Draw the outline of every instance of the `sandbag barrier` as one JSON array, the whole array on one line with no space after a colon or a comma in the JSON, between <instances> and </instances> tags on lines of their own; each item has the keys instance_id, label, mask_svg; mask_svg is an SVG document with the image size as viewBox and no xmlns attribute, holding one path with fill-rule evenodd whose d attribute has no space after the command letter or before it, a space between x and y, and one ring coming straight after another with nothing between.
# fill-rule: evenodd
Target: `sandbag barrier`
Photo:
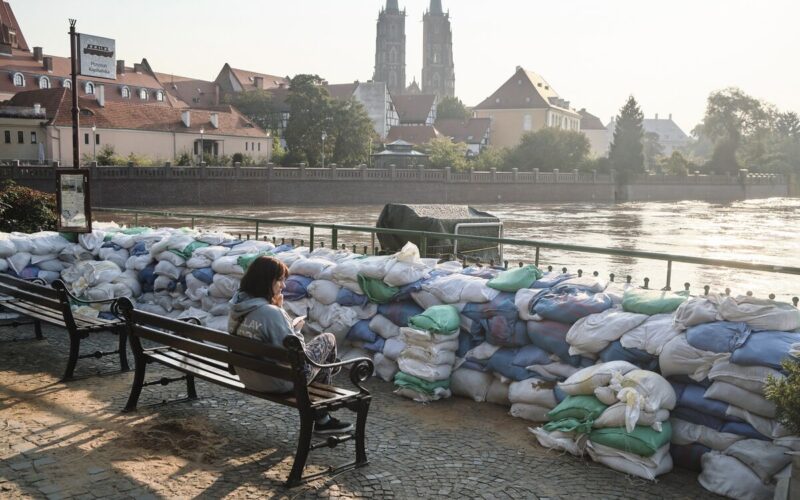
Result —
<instances>
[{"instance_id":1,"label":"sandbag barrier","mask_svg":"<svg viewBox=\"0 0 800 500\"><path fill-rule=\"evenodd\" d=\"M381 378L395 383L399 394L424 402L454 395L508 406L513 416L547 424L531 428L540 444L589 457L616 470L650 479L671 470L672 464L701 471L699 480L708 490L735 497L765 497L786 471L785 450L800 450L800 441L774 420L774 406L762 396L767 376L780 376L780 362L800 347L800 314L793 305L747 296L734 297L724 294L659 291L600 278L598 273L543 272L531 265L505 269L420 258L418 249L411 244L395 255L369 256L323 247L313 250L284 241L240 240L227 234L184 229L122 228L112 224L98 224L93 232L69 241L57 233L0 234L0 271L52 281L60 276L76 295L94 299L133 296L139 308L170 317L196 316L208 327L226 331L229 303L248 264L259 255L272 255L289 265L285 307L292 315L308 315L309 330L335 333L344 357L370 355ZM77 308L79 314L108 315L104 310Z\"/></svg>"}]
</instances>

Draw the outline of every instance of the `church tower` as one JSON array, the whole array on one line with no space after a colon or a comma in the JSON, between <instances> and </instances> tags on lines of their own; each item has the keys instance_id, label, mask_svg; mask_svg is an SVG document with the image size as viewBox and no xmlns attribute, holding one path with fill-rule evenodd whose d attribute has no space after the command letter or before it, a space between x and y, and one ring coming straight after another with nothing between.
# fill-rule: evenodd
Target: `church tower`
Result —
<instances>
[{"instance_id":1,"label":"church tower","mask_svg":"<svg viewBox=\"0 0 800 500\"><path fill-rule=\"evenodd\" d=\"M449 13L443 13L441 0L431 0L429 11L423 15L423 52L422 93L427 94L435 94L440 100L445 97L453 97L455 93L455 80L453 56L452 35Z\"/></svg>"},{"instance_id":2,"label":"church tower","mask_svg":"<svg viewBox=\"0 0 800 500\"><path fill-rule=\"evenodd\" d=\"M388 0L385 9L381 10L377 24L375 67L373 81L386 83L390 93L397 94L402 94L405 89L406 83L405 70L406 66L405 53L406 47L405 24L406 11L399 11L398 0Z\"/></svg>"}]
</instances>

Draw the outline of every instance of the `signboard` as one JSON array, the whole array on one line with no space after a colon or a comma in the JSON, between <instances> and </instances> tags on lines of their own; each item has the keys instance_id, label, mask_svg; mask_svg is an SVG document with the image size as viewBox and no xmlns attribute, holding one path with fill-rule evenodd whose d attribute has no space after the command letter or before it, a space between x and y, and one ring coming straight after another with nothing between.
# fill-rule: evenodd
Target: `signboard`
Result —
<instances>
[{"instance_id":1,"label":"signboard","mask_svg":"<svg viewBox=\"0 0 800 500\"><path fill-rule=\"evenodd\" d=\"M78 37L79 58L81 75L109 79L116 79L116 65L115 40L81 33Z\"/></svg>"},{"instance_id":2,"label":"signboard","mask_svg":"<svg viewBox=\"0 0 800 500\"><path fill-rule=\"evenodd\" d=\"M91 208L89 184L89 169L56 169L57 217L57 229L62 232L91 233Z\"/></svg>"}]
</instances>

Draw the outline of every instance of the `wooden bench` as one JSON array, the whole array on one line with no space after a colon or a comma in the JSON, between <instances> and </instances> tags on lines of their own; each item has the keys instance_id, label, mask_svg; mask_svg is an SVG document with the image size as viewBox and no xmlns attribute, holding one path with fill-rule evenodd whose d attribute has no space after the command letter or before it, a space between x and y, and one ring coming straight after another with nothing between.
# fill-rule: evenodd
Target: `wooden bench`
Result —
<instances>
[{"instance_id":1,"label":"wooden bench","mask_svg":"<svg viewBox=\"0 0 800 500\"><path fill-rule=\"evenodd\" d=\"M120 299L119 308L128 326L128 335L135 360L135 375L125 412L135 411L143 386L165 384L186 379L188 398L196 398L195 377L220 386L297 409L300 415L300 434L294 463L286 484L290 487L321 475L364 466L368 463L365 448L365 429L371 396L362 384L373 374L373 362L367 358L359 358L328 365L320 365L307 358L299 338L293 336L286 339L284 348L167 318L135 309L128 299ZM333 448L351 439L355 440L356 461L307 477L302 476L310 450L325 447ZM355 433L330 437L318 443L312 443L314 421L319 415L345 408L357 413ZM282 394L263 393L247 389L235 374L231 374L230 366L244 368L290 382L294 385L292 392ZM319 383L307 384L303 369L307 363L323 369L350 365L350 380L357 390L353 391ZM146 366L150 363L158 363L186 374L175 378L163 378L145 383ZM147 349L142 344L142 340L147 341Z\"/></svg>"},{"instance_id":2,"label":"wooden bench","mask_svg":"<svg viewBox=\"0 0 800 500\"><path fill-rule=\"evenodd\" d=\"M66 329L69 335L70 345L68 361L62 380L67 381L72 379L78 359L91 358L100 358L104 356L118 354L122 371L129 371L126 352L127 334L122 320L108 320L72 314L71 304L76 303L84 305L101 304L109 304L114 311L117 305L117 300L87 301L76 298L67 289L61 279L54 282L52 288L40 283L29 281L0 273L0 306L30 318L33 322L37 340L43 338L40 324L45 323ZM118 350L111 352L97 352L80 355L80 341L96 332L110 332L118 335Z\"/></svg>"}]
</instances>

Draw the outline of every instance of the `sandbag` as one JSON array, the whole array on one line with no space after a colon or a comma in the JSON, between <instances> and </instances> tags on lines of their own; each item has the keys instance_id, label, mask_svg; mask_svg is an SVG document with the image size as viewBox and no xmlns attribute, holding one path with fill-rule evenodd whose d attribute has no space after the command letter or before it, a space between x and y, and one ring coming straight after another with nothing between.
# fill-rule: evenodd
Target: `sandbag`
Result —
<instances>
[{"instance_id":1,"label":"sandbag","mask_svg":"<svg viewBox=\"0 0 800 500\"><path fill-rule=\"evenodd\" d=\"M722 451L727 449L735 443L746 438L740 435L718 431L709 427L688 422L678 418L670 418L673 430L671 442L680 445L687 445L695 443L701 444L713 450Z\"/></svg>"},{"instance_id":2,"label":"sandbag","mask_svg":"<svg viewBox=\"0 0 800 500\"><path fill-rule=\"evenodd\" d=\"M166 261L172 264L177 267L185 267L186 259L182 256L178 254L171 251L167 251L154 255L155 260L160 261Z\"/></svg>"},{"instance_id":3,"label":"sandbag","mask_svg":"<svg viewBox=\"0 0 800 500\"><path fill-rule=\"evenodd\" d=\"M728 420L736 421L724 424L723 430L759 439L775 439L791 435L790 431L778 421L773 419L764 417L748 411L733 404L728 406L727 413Z\"/></svg>"},{"instance_id":4,"label":"sandbag","mask_svg":"<svg viewBox=\"0 0 800 500\"><path fill-rule=\"evenodd\" d=\"M8 266L19 276L25 268L30 264L31 254L27 252L18 252L13 255L7 258Z\"/></svg>"},{"instance_id":5,"label":"sandbag","mask_svg":"<svg viewBox=\"0 0 800 500\"><path fill-rule=\"evenodd\" d=\"M400 371L395 375L394 382L397 386L412 389L416 391L430 395L434 395L440 392L441 389L449 389L449 378L445 379L432 381L424 379L402 371Z\"/></svg>"},{"instance_id":6,"label":"sandbag","mask_svg":"<svg viewBox=\"0 0 800 500\"><path fill-rule=\"evenodd\" d=\"M451 305L442 305L440 306L434 306L428 309L421 314L414 316L409 319L409 326L419 329L441 334L449 334L458 331L460 322L459 314L457 309Z\"/></svg>"},{"instance_id":7,"label":"sandbag","mask_svg":"<svg viewBox=\"0 0 800 500\"><path fill-rule=\"evenodd\" d=\"M674 325L672 315L668 314L658 314L650 316L642 323L636 327L624 333L619 339L621 346L627 349L638 349L658 357L667 343L681 333Z\"/></svg>"},{"instance_id":8,"label":"sandbag","mask_svg":"<svg viewBox=\"0 0 800 500\"><path fill-rule=\"evenodd\" d=\"M335 283L325 280L317 280L310 283L307 287L308 294L320 303L327 305L333 304L336 300L341 287Z\"/></svg>"},{"instance_id":9,"label":"sandbag","mask_svg":"<svg viewBox=\"0 0 800 500\"><path fill-rule=\"evenodd\" d=\"M651 315L674 312L688 297L688 293L684 292L675 292L631 288L624 293L622 304L624 311Z\"/></svg>"},{"instance_id":10,"label":"sandbag","mask_svg":"<svg viewBox=\"0 0 800 500\"><path fill-rule=\"evenodd\" d=\"M786 454L791 450L784 447L775 445L767 441L751 439L738 441L723 452L729 456L734 457L747 466L761 479L764 484L771 484L774 476L791 463L792 456Z\"/></svg>"},{"instance_id":11,"label":"sandbag","mask_svg":"<svg viewBox=\"0 0 800 500\"><path fill-rule=\"evenodd\" d=\"M718 353L731 353L743 345L749 337L752 332L751 328L744 322L738 322L718 321L720 322L707 323L691 327L686 330L686 338L688 343L692 346L698 349Z\"/></svg>"},{"instance_id":12,"label":"sandbag","mask_svg":"<svg viewBox=\"0 0 800 500\"><path fill-rule=\"evenodd\" d=\"M451 377L450 388L453 394L468 398L478 402L485 402L490 386L495 379L491 373L463 368L452 371Z\"/></svg>"},{"instance_id":13,"label":"sandbag","mask_svg":"<svg viewBox=\"0 0 800 500\"><path fill-rule=\"evenodd\" d=\"M530 428L528 430L533 433L540 445L546 448L565 451L575 456L583 456L587 440L586 434L575 437L574 433L570 433L558 431L547 431L542 427Z\"/></svg>"},{"instance_id":14,"label":"sandbag","mask_svg":"<svg viewBox=\"0 0 800 500\"><path fill-rule=\"evenodd\" d=\"M573 324L568 333L566 339L570 346L569 353L573 355L590 354L598 353L608 346L611 342L618 340L622 335L643 323L649 316L642 314L628 313L612 307L600 313L590 315L580 319Z\"/></svg>"},{"instance_id":15,"label":"sandbag","mask_svg":"<svg viewBox=\"0 0 800 500\"><path fill-rule=\"evenodd\" d=\"M181 275L181 270L177 267L167 261L159 261L156 265L155 270L155 274L162 276L165 276L173 280L178 280Z\"/></svg>"},{"instance_id":16,"label":"sandbag","mask_svg":"<svg viewBox=\"0 0 800 500\"><path fill-rule=\"evenodd\" d=\"M603 413L607 407L594 396L569 396L548 413L548 417L551 422L556 422L567 419L574 419L581 422L588 422L589 425Z\"/></svg>"},{"instance_id":17,"label":"sandbag","mask_svg":"<svg viewBox=\"0 0 800 500\"><path fill-rule=\"evenodd\" d=\"M515 295L515 304L519 312L519 318L525 321L533 319L534 314L531 307L534 302L536 297L544 291L541 289L524 288L517 291Z\"/></svg>"},{"instance_id":18,"label":"sandbag","mask_svg":"<svg viewBox=\"0 0 800 500\"><path fill-rule=\"evenodd\" d=\"M723 381L716 381L705 391L705 397L733 404L741 408L757 415L772 419L775 418L776 410L776 405L759 394L753 393L741 388Z\"/></svg>"},{"instance_id":19,"label":"sandbag","mask_svg":"<svg viewBox=\"0 0 800 500\"><path fill-rule=\"evenodd\" d=\"M613 448L645 457L649 457L653 455L662 447L669 444L671 438L672 430L671 425L669 421L663 422L661 431L657 431L649 427L638 426L631 432L627 432L624 427L594 429L589 436L589 440L593 443L598 443Z\"/></svg>"},{"instance_id":20,"label":"sandbag","mask_svg":"<svg viewBox=\"0 0 800 500\"><path fill-rule=\"evenodd\" d=\"M593 423L594 428L621 427L626 427L626 404L622 402L615 402L608 407ZM637 425L644 426L652 426L657 423L663 422L669 419L669 411L662 409L655 412L642 411L639 415ZM603 402L602 398L597 398Z\"/></svg>"},{"instance_id":21,"label":"sandbag","mask_svg":"<svg viewBox=\"0 0 800 500\"><path fill-rule=\"evenodd\" d=\"M558 383L558 387L567 394L575 396L580 395L593 395L595 388L608 385L614 375L617 374L623 375L629 372L637 369L637 367L627 362L621 361L615 361L613 362L590 366L579 371L570 377L566 381Z\"/></svg>"},{"instance_id":22,"label":"sandbag","mask_svg":"<svg viewBox=\"0 0 800 500\"><path fill-rule=\"evenodd\" d=\"M668 381L660 375L651 371L641 370L632 370L623 375L621 381L622 389L629 388L634 390L644 399L642 409L649 412L654 412L660 409L665 409L670 410L674 408L677 400L677 397L674 390Z\"/></svg>"},{"instance_id":23,"label":"sandbag","mask_svg":"<svg viewBox=\"0 0 800 500\"><path fill-rule=\"evenodd\" d=\"M668 444L661 447L652 456L644 457L623 451L589 440L586 447L587 452L593 460L617 471L647 480L653 481L660 475L670 472L673 467L673 463Z\"/></svg>"},{"instance_id":24,"label":"sandbag","mask_svg":"<svg viewBox=\"0 0 800 500\"><path fill-rule=\"evenodd\" d=\"M747 466L737 459L716 451L704 454L701 460L702 466L702 471L698 478L699 483L706 489L717 494L741 500L772 500L775 486L769 485L764 485L759 476Z\"/></svg>"},{"instance_id":25,"label":"sandbag","mask_svg":"<svg viewBox=\"0 0 800 500\"><path fill-rule=\"evenodd\" d=\"M747 366L765 366L777 370L782 370L781 362L786 359L790 359L792 346L800 342L800 332L764 331L759 331L750 335L745 344L734 352L730 359L731 363Z\"/></svg>"},{"instance_id":26,"label":"sandbag","mask_svg":"<svg viewBox=\"0 0 800 500\"><path fill-rule=\"evenodd\" d=\"M390 359L395 360L401 355L402 351L406 348L406 344L401 340L397 337L388 339L384 345L383 353L386 357Z\"/></svg>"},{"instance_id":27,"label":"sandbag","mask_svg":"<svg viewBox=\"0 0 800 500\"><path fill-rule=\"evenodd\" d=\"M456 358L455 353L452 349L448 349L446 344L431 344L430 346L424 347L416 345L407 345L398 359L404 358L415 359L422 362L433 365L454 365Z\"/></svg>"},{"instance_id":28,"label":"sandbag","mask_svg":"<svg viewBox=\"0 0 800 500\"><path fill-rule=\"evenodd\" d=\"M0 232L0 259L8 258L16 253L17 251L16 247L11 239L11 236L7 233Z\"/></svg>"},{"instance_id":29,"label":"sandbag","mask_svg":"<svg viewBox=\"0 0 800 500\"><path fill-rule=\"evenodd\" d=\"M541 406L533 404L519 403L512 403L509 413L512 417L521 418L529 421L538 422L544 422L548 421L547 415L551 408L545 406Z\"/></svg>"},{"instance_id":30,"label":"sandbag","mask_svg":"<svg viewBox=\"0 0 800 500\"><path fill-rule=\"evenodd\" d=\"M767 380L771 377L781 379L785 377L782 373L772 368L761 366L748 366L738 365L728 362L723 362L715 365L711 370L708 375L709 380L726 382L732 384L750 392L758 394L764 394L764 388Z\"/></svg>"},{"instance_id":31,"label":"sandbag","mask_svg":"<svg viewBox=\"0 0 800 500\"><path fill-rule=\"evenodd\" d=\"M393 323L381 314L376 314L370 321L369 325L370 329L385 339L390 339L400 335L400 327Z\"/></svg>"},{"instance_id":32,"label":"sandbag","mask_svg":"<svg viewBox=\"0 0 800 500\"><path fill-rule=\"evenodd\" d=\"M534 405L551 409L555 408L557 404L552 388L540 387L541 380L533 378L520 381L512 382L509 386L509 400L512 404L518 403Z\"/></svg>"},{"instance_id":33,"label":"sandbag","mask_svg":"<svg viewBox=\"0 0 800 500\"><path fill-rule=\"evenodd\" d=\"M420 261L412 262L406 262L398 260L390 265L383 279L384 283L391 287L400 287L418 281L426 276L427 272L426 267Z\"/></svg>"},{"instance_id":34,"label":"sandbag","mask_svg":"<svg viewBox=\"0 0 800 500\"><path fill-rule=\"evenodd\" d=\"M790 331L800 328L800 310L790 304L748 296L728 297L721 301L718 307L719 314L724 320L736 322L745 322L754 330Z\"/></svg>"},{"instance_id":35,"label":"sandbag","mask_svg":"<svg viewBox=\"0 0 800 500\"><path fill-rule=\"evenodd\" d=\"M487 286L505 292L509 292L516 293L519 289L528 288L544 274L535 265L526 265L524 266L511 269L501 272L494 278L487 282Z\"/></svg>"},{"instance_id":36,"label":"sandbag","mask_svg":"<svg viewBox=\"0 0 800 500\"><path fill-rule=\"evenodd\" d=\"M567 288L556 292L551 292L540 295L536 300L534 306L534 311L543 318L564 323L573 323L586 316L602 312L612 307L613 303L610 297L604 293L591 294L577 289Z\"/></svg>"},{"instance_id":37,"label":"sandbag","mask_svg":"<svg viewBox=\"0 0 800 500\"><path fill-rule=\"evenodd\" d=\"M510 406L511 404L508 398L509 388L509 384L503 382L499 379L495 377L488 389L486 397L487 402L503 406Z\"/></svg>"},{"instance_id":38,"label":"sandbag","mask_svg":"<svg viewBox=\"0 0 800 500\"><path fill-rule=\"evenodd\" d=\"M686 330L689 327L705 323L715 322L722 319L717 310L717 304L721 301L721 297L714 295L695 297L690 298L679 306L675 312L674 317L674 323L676 328L680 331Z\"/></svg>"},{"instance_id":39,"label":"sandbag","mask_svg":"<svg viewBox=\"0 0 800 500\"><path fill-rule=\"evenodd\" d=\"M659 358L659 365L661 374L666 377L678 375L686 375L697 381L705 379L713 366L717 363L729 360L732 354L726 353L715 353L694 348L688 342L685 335L679 335L665 345Z\"/></svg>"},{"instance_id":40,"label":"sandbag","mask_svg":"<svg viewBox=\"0 0 800 500\"><path fill-rule=\"evenodd\" d=\"M407 345L417 345L423 347L427 347L436 344L441 345L443 349L447 349L455 352L458 347L458 336L452 333L446 334L440 334L408 327L401 327L399 339Z\"/></svg>"},{"instance_id":41,"label":"sandbag","mask_svg":"<svg viewBox=\"0 0 800 500\"><path fill-rule=\"evenodd\" d=\"M544 320L540 321L528 321L526 325L528 337L532 344L546 351L554 354L566 363L577 366L580 361L580 357L570 355L569 351L570 346L566 339L568 333L571 327L570 324L562 323L555 321Z\"/></svg>"},{"instance_id":42,"label":"sandbag","mask_svg":"<svg viewBox=\"0 0 800 500\"><path fill-rule=\"evenodd\" d=\"M553 290L557 290L563 288L573 288L582 290L589 293L599 293L605 291L609 283L604 279L597 276L585 275L584 276L578 277L573 276L553 286Z\"/></svg>"},{"instance_id":43,"label":"sandbag","mask_svg":"<svg viewBox=\"0 0 800 500\"><path fill-rule=\"evenodd\" d=\"M396 325L403 327L408 326L408 320L412 317L422 313L425 311L412 302L409 301L405 302L395 302L387 304L380 304L377 311Z\"/></svg>"},{"instance_id":44,"label":"sandbag","mask_svg":"<svg viewBox=\"0 0 800 500\"><path fill-rule=\"evenodd\" d=\"M376 353L373 360L374 364L375 372L381 379L387 382L392 382L399 369L396 362L388 358L381 353Z\"/></svg>"},{"instance_id":45,"label":"sandbag","mask_svg":"<svg viewBox=\"0 0 800 500\"><path fill-rule=\"evenodd\" d=\"M244 271L238 263L238 256L234 255L227 255L214 261L211 267L215 273L225 274L240 277L244 276Z\"/></svg>"},{"instance_id":46,"label":"sandbag","mask_svg":"<svg viewBox=\"0 0 800 500\"><path fill-rule=\"evenodd\" d=\"M433 382L444 380L449 380L452 369L452 364L448 364L432 365L420 360L404 356L402 353L397 360L400 371L426 381Z\"/></svg>"}]
</instances>

